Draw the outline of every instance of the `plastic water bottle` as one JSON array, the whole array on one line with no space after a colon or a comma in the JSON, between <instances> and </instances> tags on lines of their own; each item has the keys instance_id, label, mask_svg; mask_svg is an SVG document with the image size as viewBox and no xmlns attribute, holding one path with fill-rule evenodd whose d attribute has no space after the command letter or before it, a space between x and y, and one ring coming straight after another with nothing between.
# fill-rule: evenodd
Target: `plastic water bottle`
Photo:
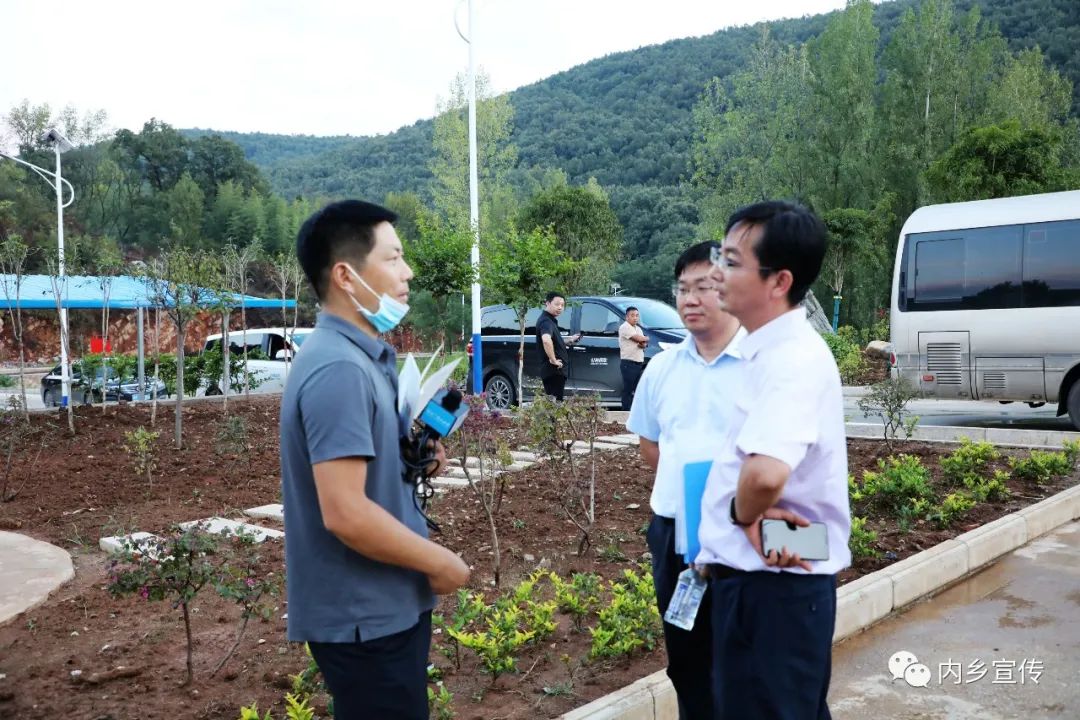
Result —
<instances>
[{"instance_id":1,"label":"plastic water bottle","mask_svg":"<svg viewBox=\"0 0 1080 720\"><path fill-rule=\"evenodd\" d=\"M664 616L664 620L676 627L689 631L693 628L698 610L701 604L708 582L703 578L692 568L688 568L679 574L677 584L667 610Z\"/></svg>"}]
</instances>

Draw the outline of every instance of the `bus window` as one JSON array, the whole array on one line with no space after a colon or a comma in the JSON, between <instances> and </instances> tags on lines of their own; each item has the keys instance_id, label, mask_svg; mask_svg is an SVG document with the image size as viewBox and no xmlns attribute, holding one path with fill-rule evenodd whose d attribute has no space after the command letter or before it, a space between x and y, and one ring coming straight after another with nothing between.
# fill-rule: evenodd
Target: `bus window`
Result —
<instances>
[{"instance_id":1,"label":"bus window","mask_svg":"<svg viewBox=\"0 0 1080 720\"><path fill-rule=\"evenodd\" d=\"M1028 307L1067 306L1080 306L1080 221L1065 221L1027 225L1024 246L1023 283L1024 305Z\"/></svg>"}]
</instances>

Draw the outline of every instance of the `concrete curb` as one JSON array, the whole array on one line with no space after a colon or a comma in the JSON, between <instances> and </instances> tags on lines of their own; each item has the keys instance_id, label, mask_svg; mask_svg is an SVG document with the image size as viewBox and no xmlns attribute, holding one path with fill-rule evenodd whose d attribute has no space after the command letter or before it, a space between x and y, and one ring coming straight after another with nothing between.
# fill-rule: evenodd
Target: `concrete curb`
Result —
<instances>
[{"instance_id":1,"label":"concrete curb","mask_svg":"<svg viewBox=\"0 0 1080 720\"><path fill-rule=\"evenodd\" d=\"M1063 491L1052 497L975 529L840 587L837 592L837 615L833 643L838 642L863 630L915 602L933 595L1030 541L1080 517L1080 484ZM562 720L674 720L678 715L675 691L662 669L628 686L563 715Z\"/></svg>"},{"instance_id":2,"label":"concrete curb","mask_svg":"<svg viewBox=\"0 0 1080 720\"><path fill-rule=\"evenodd\" d=\"M975 442L988 441L1001 447L1043 448L1061 449L1065 440L1080 440L1080 432L990 428L959 427L955 426L928 426L917 427L910 440L929 442L958 442L965 436ZM881 424L848 422L846 426L846 434L848 438L883 439L883 428Z\"/></svg>"}]
</instances>

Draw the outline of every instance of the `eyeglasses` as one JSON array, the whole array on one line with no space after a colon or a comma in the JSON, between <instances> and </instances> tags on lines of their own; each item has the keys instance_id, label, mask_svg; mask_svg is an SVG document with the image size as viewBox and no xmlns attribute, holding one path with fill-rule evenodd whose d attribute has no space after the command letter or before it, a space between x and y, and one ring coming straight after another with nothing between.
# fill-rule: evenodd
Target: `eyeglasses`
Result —
<instances>
[{"instance_id":1,"label":"eyeglasses","mask_svg":"<svg viewBox=\"0 0 1080 720\"><path fill-rule=\"evenodd\" d=\"M711 294L715 294L719 288L718 284L708 283L699 283L693 286L681 286L675 283L672 287L672 293L675 298L681 298L693 295L699 298L703 298Z\"/></svg>"},{"instance_id":2,"label":"eyeglasses","mask_svg":"<svg viewBox=\"0 0 1080 720\"><path fill-rule=\"evenodd\" d=\"M710 249L710 260L713 265L721 269L731 271L737 271L746 267L734 262L729 257L722 255L722 248L716 247ZM771 273L776 271L774 268L763 266L749 269L755 269L763 273Z\"/></svg>"}]
</instances>

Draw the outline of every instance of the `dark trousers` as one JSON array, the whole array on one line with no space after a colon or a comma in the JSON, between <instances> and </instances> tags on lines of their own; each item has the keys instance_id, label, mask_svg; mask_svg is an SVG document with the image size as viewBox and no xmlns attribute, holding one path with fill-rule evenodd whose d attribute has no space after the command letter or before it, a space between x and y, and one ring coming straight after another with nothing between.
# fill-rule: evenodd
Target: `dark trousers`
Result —
<instances>
[{"instance_id":1,"label":"dark trousers","mask_svg":"<svg viewBox=\"0 0 1080 720\"><path fill-rule=\"evenodd\" d=\"M554 374L542 378L545 394L552 397L556 400L561 402L564 398L564 390L567 377L563 374Z\"/></svg>"},{"instance_id":2,"label":"dark trousers","mask_svg":"<svg viewBox=\"0 0 1080 720\"><path fill-rule=\"evenodd\" d=\"M634 394L644 368L644 363L622 359L620 362L620 368L623 384L621 410L626 411L631 409L632 402Z\"/></svg>"},{"instance_id":3,"label":"dark trousers","mask_svg":"<svg viewBox=\"0 0 1080 720\"><path fill-rule=\"evenodd\" d=\"M836 583L833 575L798 575L791 573L752 572L711 581L714 638L714 693L717 699L716 718L768 718L772 720L831 720L826 702L831 672L831 652L836 610Z\"/></svg>"},{"instance_id":4,"label":"dark trousers","mask_svg":"<svg viewBox=\"0 0 1080 720\"><path fill-rule=\"evenodd\" d=\"M427 720L429 716L427 694L427 669L431 638L431 611L422 614L417 624L408 630L376 639L351 643L308 643L312 656L324 677L327 688L334 701L334 720Z\"/></svg>"},{"instance_id":5,"label":"dark trousers","mask_svg":"<svg viewBox=\"0 0 1080 720\"><path fill-rule=\"evenodd\" d=\"M677 693L680 720L710 720L714 717L711 678L712 673L711 588L705 593L691 632L663 622L663 628L668 659L667 673ZM662 617L671 600L680 573L687 567L681 555L675 555L674 534L674 520L654 515L647 533L647 542L652 558L653 577L659 611Z\"/></svg>"}]
</instances>

